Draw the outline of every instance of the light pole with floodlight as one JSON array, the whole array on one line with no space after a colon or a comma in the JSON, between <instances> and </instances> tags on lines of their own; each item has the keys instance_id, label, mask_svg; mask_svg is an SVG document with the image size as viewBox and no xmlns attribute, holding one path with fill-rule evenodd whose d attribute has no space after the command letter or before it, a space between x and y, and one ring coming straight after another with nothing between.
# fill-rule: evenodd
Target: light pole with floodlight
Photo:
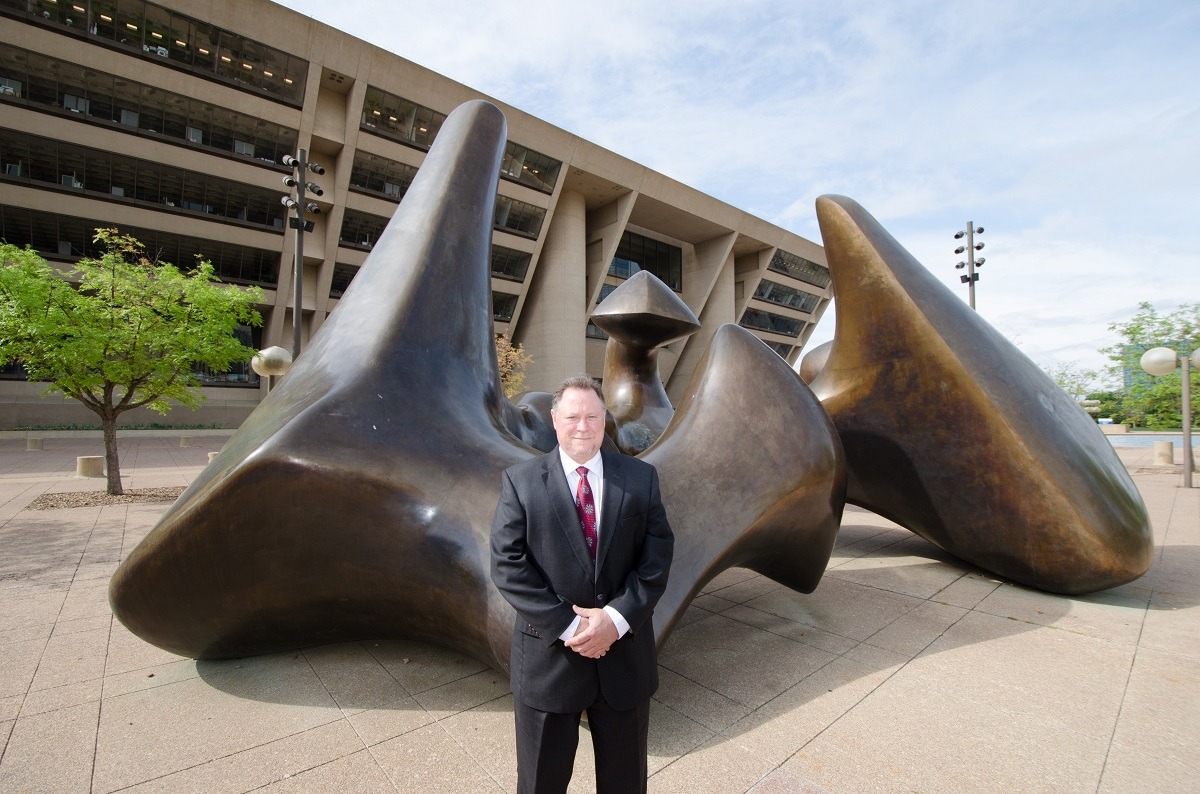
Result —
<instances>
[{"instance_id":1,"label":"light pole with floodlight","mask_svg":"<svg viewBox=\"0 0 1200 794\"><path fill-rule=\"evenodd\" d=\"M1180 363L1182 367L1181 397L1182 407L1183 458L1183 475L1182 488L1192 488L1193 457L1191 439L1191 429L1192 419L1190 389L1191 367L1193 363L1200 366L1200 348L1188 355L1179 354L1171 348L1157 347L1146 351L1140 359L1140 367L1149 374L1155 376L1170 375Z\"/></svg>"},{"instance_id":2,"label":"light pole with floodlight","mask_svg":"<svg viewBox=\"0 0 1200 794\"><path fill-rule=\"evenodd\" d=\"M295 189L295 197L288 195L281 197L281 203L296 214L289 218L289 227L296 230L295 240L293 333L292 360L297 359L301 351L303 252L303 234L313 229L314 221L304 219L306 212L315 215L321 211L316 203L306 201L306 191L318 197L324 194L323 189L313 182L306 182L306 170L322 176L326 169L318 163L308 162L305 149L298 149L296 158L286 154L282 159L283 164L292 168L292 175L283 178L283 184Z\"/></svg>"},{"instance_id":3,"label":"light pole with floodlight","mask_svg":"<svg viewBox=\"0 0 1200 794\"><path fill-rule=\"evenodd\" d=\"M967 240L966 244L955 249L954 254L967 254L967 260L956 264L956 269L967 268L967 274L959 276L961 281L969 285L969 302L970 308L975 309L975 284L980 278L975 268L981 267L986 261L984 257L976 257L975 252L981 250L986 246L983 242L974 243L974 235L984 233L984 227L975 227L972 221L967 221L965 231L961 230L955 233L954 238L959 241L965 236Z\"/></svg>"}]
</instances>

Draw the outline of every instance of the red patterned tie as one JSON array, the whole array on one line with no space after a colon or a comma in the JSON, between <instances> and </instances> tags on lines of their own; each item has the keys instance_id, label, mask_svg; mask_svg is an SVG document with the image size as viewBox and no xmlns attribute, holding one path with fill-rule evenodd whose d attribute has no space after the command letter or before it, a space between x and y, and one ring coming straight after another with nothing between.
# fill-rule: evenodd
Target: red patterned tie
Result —
<instances>
[{"instance_id":1,"label":"red patterned tie","mask_svg":"<svg viewBox=\"0 0 1200 794\"><path fill-rule=\"evenodd\" d=\"M587 547L591 558L595 559L598 535L596 529L596 514L592 491L588 482L588 469L584 465L577 468L580 479L576 497L576 505L579 515Z\"/></svg>"}]
</instances>

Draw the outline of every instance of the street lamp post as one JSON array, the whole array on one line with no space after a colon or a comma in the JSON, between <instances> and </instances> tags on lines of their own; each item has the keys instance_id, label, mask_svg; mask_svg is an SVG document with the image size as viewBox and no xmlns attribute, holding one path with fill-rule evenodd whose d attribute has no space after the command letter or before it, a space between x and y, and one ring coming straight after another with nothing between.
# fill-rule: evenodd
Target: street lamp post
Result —
<instances>
[{"instance_id":1,"label":"street lamp post","mask_svg":"<svg viewBox=\"0 0 1200 794\"><path fill-rule=\"evenodd\" d=\"M1146 351L1142 356L1140 362L1141 368L1149 374L1155 376L1167 375L1173 372L1178 364L1182 366L1181 398L1182 406L1183 476L1182 487L1192 488L1193 456L1191 438L1191 428L1192 420L1190 386L1191 367L1193 363L1200 366L1200 348L1187 355L1183 355L1170 348L1158 347Z\"/></svg>"},{"instance_id":2,"label":"street lamp post","mask_svg":"<svg viewBox=\"0 0 1200 794\"><path fill-rule=\"evenodd\" d=\"M981 267L987 259L983 257L976 257L975 252L981 250L986 246L983 242L974 243L974 235L984 233L984 227L975 227L972 221L967 221L965 231L961 230L955 233L954 238L958 241L965 236L967 240L966 245L961 245L955 249L954 254L967 254L967 260L956 264L956 269L967 268L967 274L959 276L961 281L969 285L969 305L974 311L975 307L975 284L980 278L975 268Z\"/></svg>"},{"instance_id":3,"label":"street lamp post","mask_svg":"<svg viewBox=\"0 0 1200 794\"><path fill-rule=\"evenodd\" d=\"M283 184L295 189L295 196L286 195L281 198L281 203L296 214L289 218L289 227L295 229L294 288L293 333L292 360L296 359L301 351L302 302L303 252L303 233L313 230L314 222L305 218L306 213L317 215L321 211L316 203L306 202L306 191L318 197L323 195L323 189L313 182L306 182L306 170L322 176L325 172L324 167L314 162L308 162L305 149L298 149L296 158L286 154L282 159L283 164L292 168L292 175L283 178Z\"/></svg>"}]
</instances>

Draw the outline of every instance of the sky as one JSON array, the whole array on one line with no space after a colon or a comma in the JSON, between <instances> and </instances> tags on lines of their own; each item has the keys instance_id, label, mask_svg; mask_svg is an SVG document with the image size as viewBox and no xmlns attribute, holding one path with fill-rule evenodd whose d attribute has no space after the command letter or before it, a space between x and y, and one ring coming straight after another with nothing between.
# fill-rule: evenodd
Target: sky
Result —
<instances>
[{"instance_id":1,"label":"sky","mask_svg":"<svg viewBox=\"0 0 1200 794\"><path fill-rule=\"evenodd\" d=\"M976 303L979 313L1039 364L1099 369L1109 363L1097 350L1118 340L1107 325L1130 318L1144 300L1163 313L1200 299L1200 154L1200 3L1088 1L818 2L811 0L611 0L602 3L526 0L518 4L451 0L411 8L382 0L284 0L282 4L406 58L818 243L814 199L829 192L858 200L912 254L966 302L952 235L969 221L985 228ZM808 348L833 337L833 311L818 324Z\"/></svg>"}]
</instances>

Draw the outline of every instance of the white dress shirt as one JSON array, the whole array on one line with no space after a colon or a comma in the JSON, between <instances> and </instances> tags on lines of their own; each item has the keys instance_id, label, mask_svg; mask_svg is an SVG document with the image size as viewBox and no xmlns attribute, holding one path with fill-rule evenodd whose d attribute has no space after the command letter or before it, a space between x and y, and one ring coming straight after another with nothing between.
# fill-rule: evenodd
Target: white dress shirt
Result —
<instances>
[{"instance_id":1,"label":"white dress shirt","mask_svg":"<svg viewBox=\"0 0 1200 794\"><path fill-rule=\"evenodd\" d=\"M588 481L593 497L595 512L597 539L597 553L599 549L599 537L603 504L604 485L603 459L598 450L595 455L582 465L588 469ZM577 470L580 465L568 456L560 447L560 460L573 500L578 492L578 488L581 477ZM618 639L629 631L629 625L622 615L611 606L605 604L603 608L613 621L618 631ZM558 638L564 641L575 635L581 618L577 616Z\"/></svg>"}]
</instances>

